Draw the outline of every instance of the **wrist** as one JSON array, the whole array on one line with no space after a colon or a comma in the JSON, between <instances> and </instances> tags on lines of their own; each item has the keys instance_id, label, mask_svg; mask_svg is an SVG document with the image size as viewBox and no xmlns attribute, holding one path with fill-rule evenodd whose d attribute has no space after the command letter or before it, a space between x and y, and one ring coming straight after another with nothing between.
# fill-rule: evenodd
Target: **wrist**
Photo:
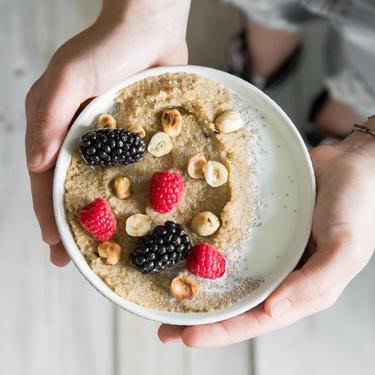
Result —
<instances>
[{"instance_id":1,"label":"wrist","mask_svg":"<svg viewBox=\"0 0 375 375\"><path fill-rule=\"evenodd\" d=\"M143 28L148 29L153 27L156 28L158 33L162 33L167 32L185 40L187 23L190 7L191 0L103 0L103 6L97 22L110 24L121 28L123 26L126 30L129 24L139 25Z\"/></svg>"},{"instance_id":2,"label":"wrist","mask_svg":"<svg viewBox=\"0 0 375 375\"><path fill-rule=\"evenodd\" d=\"M369 134L364 133L359 131L353 131L350 135L341 142L337 144L340 149L344 152L349 152L358 154L375 161L375 137ZM375 118L373 117L366 121L363 125L371 130L375 131Z\"/></svg>"}]
</instances>

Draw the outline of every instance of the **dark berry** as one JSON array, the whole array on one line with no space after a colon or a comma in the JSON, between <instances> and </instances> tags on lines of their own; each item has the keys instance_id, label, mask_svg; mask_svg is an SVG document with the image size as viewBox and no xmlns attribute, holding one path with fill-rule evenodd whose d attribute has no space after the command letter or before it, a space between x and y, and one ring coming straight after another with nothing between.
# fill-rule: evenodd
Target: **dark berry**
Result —
<instances>
[{"instance_id":1,"label":"dark berry","mask_svg":"<svg viewBox=\"0 0 375 375\"><path fill-rule=\"evenodd\" d=\"M88 165L97 166L110 166L122 164L125 165L136 162L144 156L145 144L138 134L130 132L124 129L118 129L102 128L104 129L91 130L82 136L79 147L82 158Z\"/></svg>"},{"instance_id":2,"label":"dark berry","mask_svg":"<svg viewBox=\"0 0 375 375\"><path fill-rule=\"evenodd\" d=\"M168 252L170 252L170 253L175 251L175 246L173 245L169 245L168 248Z\"/></svg>"},{"instance_id":3,"label":"dark berry","mask_svg":"<svg viewBox=\"0 0 375 375\"><path fill-rule=\"evenodd\" d=\"M180 245L181 241L181 237L177 234L176 234L172 236L171 243L176 246Z\"/></svg>"},{"instance_id":4,"label":"dark berry","mask_svg":"<svg viewBox=\"0 0 375 375\"><path fill-rule=\"evenodd\" d=\"M90 146L88 147L87 148L86 153L89 155L94 155L96 151L96 149L94 147Z\"/></svg>"},{"instance_id":5,"label":"dark berry","mask_svg":"<svg viewBox=\"0 0 375 375\"><path fill-rule=\"evenodd\" d=\"M190 239L188 235L185 233L181 236L182 242L184 244L188 244L190 243Z\"/></svg>"},{"instance_id":6,"label":"dark berry","mask_svg":"<svg viewBox=\"0 0 375 375\"><path fill-rule=\"evenodd\" d=\"M181 245L177 247L176 251L179 253L180 253L184 252L185 248L184 245Z\"/></svg>"},{"instance_id":7,"label":"dark berry","mask_svg":"<svg viewBox=\"0 0 375 375\"><path fill-rule=\"evenodd\" d=\"M160 272L170 267L175 265L181 261L186 259L192 246L190 238L179 224L177 224L171 221L167 221L164 225L160 225L154 228L152 232L139 240L135 249L130 256L130 258L135 267L139 269L143 273L148 274L152 274Z\"/></svg>"},{"instance_id":8,"label":"dark berry","mask_svg":"<svg viewBox=\"0 0 375 375\"><path fill-rule=\"evenodd\" d=\"M140 255L139 254L136 258L135 256L135 261L137 265L142 266L146 260L144 256Z\"/></svg>"},{"instance_id":9,"label":"dark berry","mask_svg":"<svg viewBox=\"0 0 375 375\"><path fill-rule=\"evenodd\" d=\"M157 226L155 232L156 232L158 236L162 236L167 234L168 233L167 229L163 226Z\"/></svg>"}]
</instances>

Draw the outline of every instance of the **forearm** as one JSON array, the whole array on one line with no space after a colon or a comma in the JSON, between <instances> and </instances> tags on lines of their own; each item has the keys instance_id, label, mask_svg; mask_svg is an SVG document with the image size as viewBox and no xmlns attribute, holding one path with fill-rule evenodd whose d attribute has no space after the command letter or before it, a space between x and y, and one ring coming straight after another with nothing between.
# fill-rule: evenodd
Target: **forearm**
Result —
<instances>
[{"instance_id":1,"label":"forearm","mask_svg":"<svg viewBox=\"0 0 375 375\"><path fill-rule=\"evenodd\" d=\"M187 24L191 0L103 0L103 5L101 13L99 17L99 22L110 22L114 24L125 24L130 23L134 20L138 23L152 22L158 24L161 30L174 34L176 37L185 38Z\"/></svg>"}]
</instances>

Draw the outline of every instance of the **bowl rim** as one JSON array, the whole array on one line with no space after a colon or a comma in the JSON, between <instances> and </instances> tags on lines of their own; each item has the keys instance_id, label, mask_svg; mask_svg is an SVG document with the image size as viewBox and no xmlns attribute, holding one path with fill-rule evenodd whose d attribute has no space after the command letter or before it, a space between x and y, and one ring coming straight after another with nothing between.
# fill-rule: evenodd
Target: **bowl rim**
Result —
<instances>
[{"instance_id":1,"label":"bowl rim","mask_svg":"<svg viewBox=\"0 0 375 375\"><path fill-rule=\"evenodd\" d=\"M306 182L309 189L306 195L307 210L310 214L308 220L308 228L305 232L305 247L310 235L313 211L315 203L315 178L312 164L308 151L300 134L291 120L281 108L268 96L250 83L230 74L216 69L193 65L157 67L145 70L130 76L109 90L93 99L76 118L68 132L60 149L56 162L53 180L53 207L56 223L62 242L72 261L78 270L91 285L106 298L123 309L136 315L147 319L163 323L178 325L196 325L212 323L222 321L238 315L253 308L265 300L295 268L304 251L304 247L294 261L290 261L283 274L275 278L266 289L259 292L259 288L251 294L252 298L244 302L245 298L225 308L207 312L170 312L147 308L129 301L121 297L108 287L104 282L89 266L77 245L65 216L65 211L63 205L64 184L67 170L63 165L67 157L72 157L67 148L68 143L73 136L74 131L86 113L94 110L97 105L108 97L115 98L117 93L122 89L145 78L166 73L189 73L201 75L213 79L212 75L219 74L226 78L247 86L246 89L251 91L273 108L282 119L285 124L295 136L307 169L307 175L310 181Z\"/></svg>"}]
</instances>

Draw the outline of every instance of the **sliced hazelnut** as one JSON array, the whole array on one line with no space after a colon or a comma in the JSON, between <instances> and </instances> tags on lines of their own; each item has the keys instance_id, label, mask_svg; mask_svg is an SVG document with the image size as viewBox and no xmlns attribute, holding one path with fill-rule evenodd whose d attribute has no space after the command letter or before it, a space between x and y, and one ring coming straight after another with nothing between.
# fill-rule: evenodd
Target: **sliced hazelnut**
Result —
<instances>
[{"instance_id":1,"label":"sliced hazelnut","mask_svg":"<svg viewBox=\"0 0 375 375\"><path fill-rule=\"evenodd\" d=\"M233 110L229 110L225 112L224 112L218 116L215 120L215 125L217 129L221 132L226 134L231 133L240 129L244 126L244 122L239 113Z\"/></svg>"},{"instance_id":2,"label":"sliced hazelnut","mask_svg":"<svg viewBox=\"0 0 375 375\"><path fill-rule=\"evenodd\" d=\"M146 134L144 128L139 125L131 125L127 130L134 133L138 134L141 138L144 138Z\"/></svg>"},{"instance_id":3,"label":"sliced hazelnut","mask_svg":"<svg viewBox=\"0 0 375 375\"><path fill-rule=\"evenodd\" d=\"M103 114L99 116L98 123L98 127L101 128L116 128L117 126L117 122L114 118L114 117L109 114Z\"/></svg>"},{"instance_id":4,"label":"sliced hazelnut","mask_svg":"<svg viewBox=\"0 0 375 375\"><path fill-rule=\"evenodd\" d=\"M216 161L208 161L206 165L203 167L203 171L206 181L210 186L214 187L218 187L226 183L228 179L228 171L225 166L221 163Z\"/></svg>"},{"instance_id":5,"label":"sliced hazelnut","mask_svg":"<svg viewBox=\"0 0 375 375\"><path fill-rule=\"evenodd\" d=\"M177 136L181 133L182 125L182 116L180 112L176 109L167 109L162 112L161 118L161 122L163 130L163 131L171 137L173 137Z\"/></svg>"},{"instance_id":6,"label":"sliced hazelnut","mask_svg":"<svg viewBox=\"0 0 375 375\"><path fill-rule=\"evenodd\" d=\"M218 217L216 215L209 211L205 211L197 214L193 219L191 223L191 227L194 232L202 236L207 236L211 235L217 231L220 226L220 221Z\"/></svg>"},{"instance_id":7,"label":"sliced hazelnut","mask_svg":"<svg viewBox=\"0 0 375 375\"><path fill-rule=\"evenodd\" d=\"M189 300L193 299L196 295L198 290L198 286L196 282L190 279L183 275L178 275L180 276L175 277L172 281L170 289L171 289L171 292L176 299L189 299Z\"/></svg>"},{"instance_id":8,"label":"sliced hazelnut","mask_svg":"<svg viewBox=\"0 0 375 375\"><path fill-rule=\"evenodd\" d=\"M128 234L133 237L138 237L146 235L151 229L151 220L147 215L141 214L135 214L131 216L126 220L125 229Z\"/></svg>"},{"instance_id":9,"label":"sliced hazelnut","mask_svg":"<svg viewBox=\"0 0 375 375\"><path fill-rule=\"evenodd\" d=\"M156 132L158 133L154 134L150 140L148 147L148 151L154 156L159 157L163 156L167 154L172 150L173 146L172 142L170 138L166 133L162 132Z\"/></svg>"},{"instance_id":10,"label":"sliced hazelnut","mask_svg":"<svg viewBox=\"0 0 375 375\"><path fill-rule=\"evenodd\" d=\"M204 177L203 168L207 163L207 161L202 152L197 154L189 159L188 164L187 171L190 176L195 179L203 179Z\"/></svg>"},{"instance_id":11,"label":"sliced hazelnut","mask_svg":"<svg viewBox=\"0 0 375 375\"><path fill-rule=\"evenodd\" d=\"M120 259L121 253L121 246L117 243L113 241L105 241L101 243L100 243L98 247L98 252L102 262L106 265L114 265L118 263Z\"/></svg>"},{"instance_id":12,"label":"sliced hazelnut","mask_svg":"<svg viewBox=\"0 0 375 375\"><path fill-rule=\"evenodd\" d=\"M118 176L113 179L112 185L113 183L113 188L117 197L120 199L128 199L132 194L131 181L129 178L122 176Z\"/></svg>"}]
</instances>

